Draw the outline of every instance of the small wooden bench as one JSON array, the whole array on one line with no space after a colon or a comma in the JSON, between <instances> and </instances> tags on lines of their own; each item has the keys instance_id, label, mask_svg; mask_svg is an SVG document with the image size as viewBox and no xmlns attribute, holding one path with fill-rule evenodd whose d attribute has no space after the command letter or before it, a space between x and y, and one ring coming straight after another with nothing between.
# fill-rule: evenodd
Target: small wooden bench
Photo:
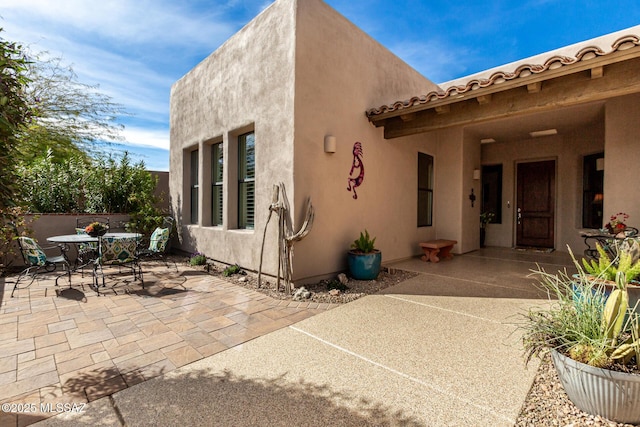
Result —
<instances>
[{"instance_id":1,"label":"small wooden bench","mask_svg":"<svg viewBox=\"0 0 640 427\"><path fill-rule=\"evenodd\" d=\"M440 261L440 258L451 258L454 256L450 252L455 244L458 242L454 240L437 239L431 241L420 243L420 246L425 254L421 258L424 262L430 261L436 263Z\"/></svg>"}]
</instances>

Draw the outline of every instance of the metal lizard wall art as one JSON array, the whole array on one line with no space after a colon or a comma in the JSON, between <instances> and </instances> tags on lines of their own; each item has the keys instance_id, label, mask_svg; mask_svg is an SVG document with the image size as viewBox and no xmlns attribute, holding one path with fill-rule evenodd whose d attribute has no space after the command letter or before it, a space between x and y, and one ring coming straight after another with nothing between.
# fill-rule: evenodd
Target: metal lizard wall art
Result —
<instances>
[{"instance_id":1,"label":"metal lizard wall art","mask_svg":"<svg viewBox=\"0 0 640 427\"><path fill-rule=\"evenodd\" d=\"M364 179L364 166L362 162L363 153L362 146L361 142L356 142L353 147L353 160L351 168L349 174L347 191L353 191L353 198L356 199L358 198L356 191L356 187L360 186ZM359 174L354 177L354 172L359 168Z\"/></svg>"}]
</instances>

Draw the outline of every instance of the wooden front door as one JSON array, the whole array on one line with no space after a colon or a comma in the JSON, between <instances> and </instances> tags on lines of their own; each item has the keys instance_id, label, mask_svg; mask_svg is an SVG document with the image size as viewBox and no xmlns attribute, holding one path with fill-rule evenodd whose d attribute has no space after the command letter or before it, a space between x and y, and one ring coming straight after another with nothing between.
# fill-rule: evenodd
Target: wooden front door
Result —
<instances>
[{"instance_id":1,"label":"wooden front door","mask_svg":"<svg viewBox=\"0 0 640 427\"><path fill-rule=\"evenodd\" d=\"M519 163L517 169L516 246L550 248L554 247L555 188L555 160Z\"/></svg>"}]
</instances>

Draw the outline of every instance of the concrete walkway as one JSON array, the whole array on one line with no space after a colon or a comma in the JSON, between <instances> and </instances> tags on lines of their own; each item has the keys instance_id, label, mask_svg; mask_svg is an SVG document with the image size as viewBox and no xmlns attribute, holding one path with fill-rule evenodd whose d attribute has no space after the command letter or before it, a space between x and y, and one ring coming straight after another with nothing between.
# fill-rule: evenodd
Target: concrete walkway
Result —
<instances>
[{"instance_id":1,"label":"concrete walkway","mask_svg":"<svg viewBox=\"0 0 640 427\"><path fill-rule=\"evenodd\" d=\"M506 249L486 249L435 264L425 263L417 259L399 263L393 267L419 271L420 275L385 291L321 313L87 404L80 413L68 412L37 424L45 426L68 425L229 425L324 426L328 425L513 426L536 372L537 364L524 368L518 334L514 332L518 314L534 304L544 304L527 275L537 260L550 272L571 264L566 255L522 252Z\"/></svg>"}]
</instances>

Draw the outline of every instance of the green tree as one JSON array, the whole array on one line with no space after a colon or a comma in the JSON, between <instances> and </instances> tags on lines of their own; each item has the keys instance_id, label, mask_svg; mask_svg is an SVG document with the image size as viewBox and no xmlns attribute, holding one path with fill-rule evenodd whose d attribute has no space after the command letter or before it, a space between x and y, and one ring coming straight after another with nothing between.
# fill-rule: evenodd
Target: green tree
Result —
<instances>
[{"instance_id":1,"label":"green tree","mask_svg":"<svg viewBox=\"0 0 640 427\"><path fill-rule=\"evenodd\" d=\"M84 153L93 157L101 151L95 148L98 141L107 142L122 140L121 132L124 126L117 123L118 118L126 114L122 106L113 102L109 96L99 92L99 86L93 86L80 82L72 67L63 64L61 59L48 57L46 53L36 54L29 67L29 77L31 81L27 93L32 104L38 107L38 117L31 124L21 138L21 149L24 161L29 162L43 155L50 149L54 160Z\"/></svg>"},{"instance_id":2,"label":"green tree","mask_svg":"<svg viewBox=\"0 0 640 427\"><path fill-rule=\"evenodd\" d=\"M26 130L27 126L35 115L26 90L30 81L27 75L29 62L22 47L14 42L7 41L0 37L0 177L0 212L5 212L6 208L15 205L16 199L15 189L16 177L16 160L19 156L18 146ZM0 32L4 31L0 27Z\"/></svg>"},{"instance_id":3,"label":"green tree","mask_svg":"<svg viewBox=\"0 0 640 427\"><path fill-rule=\"evenodd\" d=\"M52 150L48 149L45 155L36 158L29 164L23 164L19 166L18 170L22 179L21 192L22 198L31 212L48 213L82 212L84 203L84 183L90 162L81 154L72 154L67 159L55 160Z\"/></svg>"},{"instance_id":4,"label":"green tree","mask_svg":"<svg viewBox=\"0 0 640 427\"><path fill-rule=\"evenodd\" d=\"M11 266L9 260L17 254L17 246L15 243L15 237L22 235L30 235L33 231L31 227L34 218L27 220L25 216L25 212L23 208L19 207L11 207L2 210L2 221L0 221L0 274L4 274L7 268Z\"/></svg>"},{"instance_id":5,"label":"green tree","mask_svg":"<svg viewBox=\"0 0 640 427\"><path fill-rule=\"evenodd\" d=\"M144 161L133 165L126 151L119 159L112 157L103 157L87 161L83 156L77 155L62 159L55 159L50 149L44 157L36 158L32 163L23 165L19 169L22 180L23 195L26 205L31 212L44 213L57 213L74 212L144 214L151 216L158 214L154 207L158 200L155 194L158 179L145 169Z\"/></svg>"},{"instance_id":6,"label":"green tree","mask_svg":"<svg viewBox=\"0 0 640 427\"><path fill-rule=\"evenodd\" d=\"M85 211L89 212L122 213L138 212L146 205L152 205L157 201L154 192L158 181L146 169L143 160L133 165L129 155L126 151L119 161L112 156L95 159L90 173L85 180Z\"/></svg>"}]
</instances>

